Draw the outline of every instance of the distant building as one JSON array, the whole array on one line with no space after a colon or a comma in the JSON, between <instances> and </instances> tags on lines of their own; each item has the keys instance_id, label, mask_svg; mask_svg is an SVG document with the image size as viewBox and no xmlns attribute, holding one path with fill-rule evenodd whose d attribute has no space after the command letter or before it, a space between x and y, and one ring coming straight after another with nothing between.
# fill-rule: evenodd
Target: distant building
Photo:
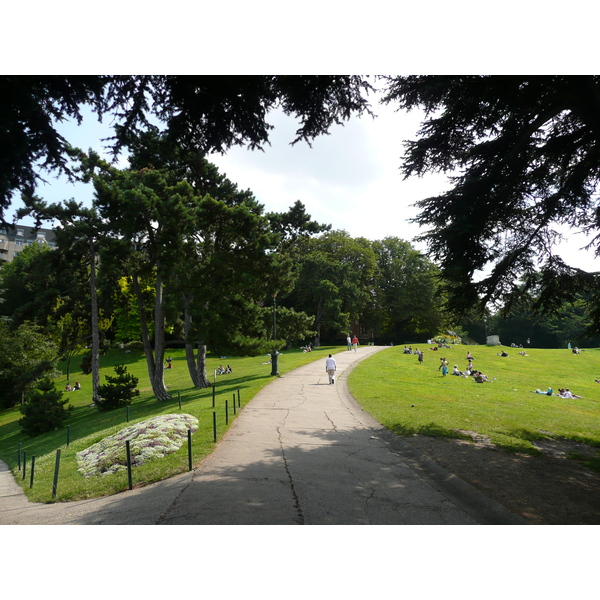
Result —
<instances>
[{"instance_id":1,"label":"distant building","mask_svg":"<svg viewBox=\"0 0 600 600\"><path fill-rule=\"evenodd\" d=\"M41 228L36 231L34 227L17 224L14 226L4 226L0 225L0 264L3 262L12 262L19 252L23 250L25 246L37 243L46 244L51 248L55 248L55 235L53 230Z\"/></svg>"}]
</instances>

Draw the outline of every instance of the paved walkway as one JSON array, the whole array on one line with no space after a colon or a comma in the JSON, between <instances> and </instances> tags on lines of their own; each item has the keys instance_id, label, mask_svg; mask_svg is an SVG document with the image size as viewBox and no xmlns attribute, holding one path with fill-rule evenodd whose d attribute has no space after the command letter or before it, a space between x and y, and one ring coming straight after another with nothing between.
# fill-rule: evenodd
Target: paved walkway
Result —
<instances>
[{"instance_id":1,"label":"paved walkway","mask_svg":"<svg viewBox=\"0 0 600 600\"><path fill-rule=\"evenodd\" d=\"M526 524L523 520L425 457L404 441L389 433L357 404L347 390L346 380L349 372L361 360L384 348L367 346L351 352L345 351L335 355L338 367L336 384L330 385L321 359L278 378L264 388L240 413L213 453L195 470L152 485L104 498L66 503L43 504L29 503L4 463L0 463L0 524L351 524Z\"/></svg>"}]
</instances>

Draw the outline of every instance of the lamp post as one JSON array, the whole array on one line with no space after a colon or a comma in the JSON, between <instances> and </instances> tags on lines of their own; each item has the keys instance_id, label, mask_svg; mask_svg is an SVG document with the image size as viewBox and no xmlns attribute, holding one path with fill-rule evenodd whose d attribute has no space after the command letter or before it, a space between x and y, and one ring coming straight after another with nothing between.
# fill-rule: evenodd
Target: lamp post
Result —
<instances>
[{"instance_id":1,"label":"lamp post","mask_svg":"<svg viewBox=\"0 0 600 600\"><path fill-rule=\"evenodd\" d=\"M271 361L272 367L271 376L278 376L278 352L275 347L271 356ZM276 300L277 292L275 292L273 296L273 341L276 341L277 337L276 322Z\"/></svg>"}]
</instances>

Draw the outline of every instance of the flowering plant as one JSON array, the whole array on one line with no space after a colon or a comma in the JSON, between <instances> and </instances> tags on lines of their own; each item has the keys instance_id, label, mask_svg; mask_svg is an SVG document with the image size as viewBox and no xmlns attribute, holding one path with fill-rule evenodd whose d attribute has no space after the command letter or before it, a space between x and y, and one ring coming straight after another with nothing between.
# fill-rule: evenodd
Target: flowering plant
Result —
<instances>
[{"instance_id":1,"label":"flowering plant","mask_svg":"<svg viewBox=\"0 0 600 600\"><path fill-rule=\"evenodd\" d=\"M112 474L127 469L126 440L130 441L131 466L137 466L150 460L162 457L179 449L187 437L187 430L194 432L198 429L198 419L188 414L165 414L129 426L76 454L78 469L84 476Z\"/></svg>"}]
</instances>

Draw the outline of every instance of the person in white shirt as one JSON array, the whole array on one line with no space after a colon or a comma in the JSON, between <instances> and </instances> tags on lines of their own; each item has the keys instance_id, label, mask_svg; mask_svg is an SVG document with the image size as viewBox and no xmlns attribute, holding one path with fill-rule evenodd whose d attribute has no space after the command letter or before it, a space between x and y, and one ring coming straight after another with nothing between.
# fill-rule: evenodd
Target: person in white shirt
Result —
<instances>
[{"instance_id":1,"label":"person in white shirt","mask_svg":"<svg viewBox=\"0 0 600 600\"><path fill-rule=\"evenodd\" d=\"M326 371L329 377L329 383L332 384L335 382L335 374L337 366L334 358L330 353L326 361Z\"/></svg>"}]
</instances>

